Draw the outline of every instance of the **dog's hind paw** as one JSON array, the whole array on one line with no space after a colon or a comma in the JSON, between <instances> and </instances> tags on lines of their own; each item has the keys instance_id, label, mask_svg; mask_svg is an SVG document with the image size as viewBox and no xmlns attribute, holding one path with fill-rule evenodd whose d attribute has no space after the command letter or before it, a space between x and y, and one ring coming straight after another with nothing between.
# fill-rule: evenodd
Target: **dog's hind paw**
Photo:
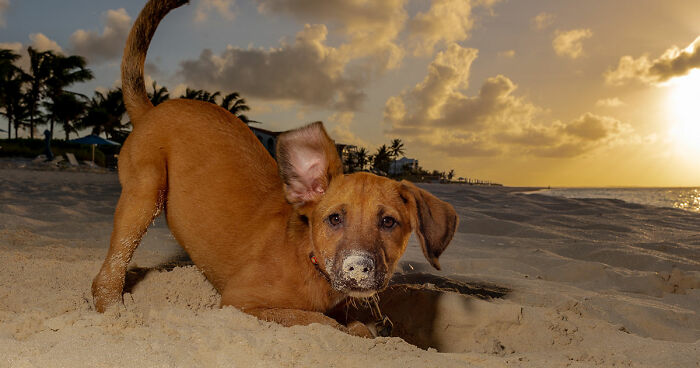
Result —
<instances>
[{"instance_id":1,"label":"dog's hind paw","mask_svg":"<svg viewBox=\"0 0 700 368\"><path fill-rule=\"evenodd\" d=\"M366 325L358 321L348 323L346 328L346 332L351 335L366 338L374 338L375 336Z\"/></svg>"}]
</instances>

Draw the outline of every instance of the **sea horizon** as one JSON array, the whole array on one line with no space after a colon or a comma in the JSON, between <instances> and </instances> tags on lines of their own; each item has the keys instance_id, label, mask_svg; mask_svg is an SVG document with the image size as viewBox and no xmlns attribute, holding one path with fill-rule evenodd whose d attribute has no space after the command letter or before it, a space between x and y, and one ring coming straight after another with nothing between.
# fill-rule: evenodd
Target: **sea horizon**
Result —
<instances>
[{"instance_id":1,"label":"sea horizon","mask_svg":"<svg viewBox=\"0 0 700 368\"><path fill-rule=\"evenodd\" d=\"M621 200L630 203L680 209L696 213L700 213L700 187L551 187L551 188L539 190L531 193L569 198L590 198L613 199Z\"/></svg>"}]
</instances>

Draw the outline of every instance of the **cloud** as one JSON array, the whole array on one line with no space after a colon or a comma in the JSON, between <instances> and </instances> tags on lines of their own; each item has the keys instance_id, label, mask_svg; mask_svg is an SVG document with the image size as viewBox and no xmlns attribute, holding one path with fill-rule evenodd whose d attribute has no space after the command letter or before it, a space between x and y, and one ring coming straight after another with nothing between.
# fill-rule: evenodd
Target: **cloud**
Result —
<instances>
[{"instance_id":1,"label":"cloud","mask_svg":"<svg viewBox=\"0 0 700 368\"><path fill-rule=\"evenodd\" d=\"M352 112L336 112L329 117L326 122L328 125L337 124L330 130L330 136L333 137L336 142L344 144L350 144L362 147L369 146L368 142L357 136L351 129L355 114Z\"/></svg>"},{"instance_id":2,"label":"cloud","mask_svg":"<svg viewBox=\"0 0 700 368\"><path fill-rule=\"evenodd\" d=\"M700 67L700 35L690 45L683 49L674 46L668 49L660 56L654 60L650 60L647 54L635 59L631 56L623 56L619 61L616 69L607 71L604 75L606 82L611 85L621 85L633 80L637 80L649 84L653 84L662 83L676 77L687 75L692 70Z\"/></svg>"},{"instance_id":3,"label":"cloud","mask_svg":"<svg viewBox=\"0 0 700 368\"><path fill-rule=\"evenodd\" d=\"M615 96L614 98L601 99L596 102L596 106L601 107L619 107L625 105L625 103Z\"/></svg>"},{"instance_id":4,"label":"cloud","mask_svg":"<svg viewBox=\"0 0 700 368\"><path fill-rule=\"evenodd\" d=\"M369 65L364 66L377 72L397 68L404 56L404 51L396 42L397 37L403 28L408 17L404 7L407 0L385 0L381 1L349 0L259 0L258 10L262 13L273 14L290 14L303 22L327 23L332 31L337 31L347 39L346 43L338 47L338 51L347 59L369 58Z\"/></svg>"},{"instance_id":5,"label":"cloud","mask_svg":"<svg viewBox=\"0 0 700 368\"><path fill-rule=\"evenodd\" d=\"M488 3L478 2L467 0L435 0L431 2L431 6L427 12L420 12L414 18L410 20L407 26L408 31L410 32L408 42L416 55L429 55L433 53L434 48L440 45L446 45L467 39L474 25L473 7L478 5L489 7L493 2Z\"/></svg>"},{"instance_id":6,"label":"cloud","mask_svg":"<svg viewBox=\"0 0 700 368\"><path fill-rule=\"evenodd\" d=\"M417 55L431 55L436 48L467 39L474 25L474 17L473 12L474 8L490 9L501 0L437 0L429 2L430 6L425 12L419 12L412 19L406 10L408 0L385 0L379 1L357 0L258 0L260 13L290 14L305 22L315 22L327 24L330 30L346 38L347 42L337 48L346 58L355 60L367 58L362 72L370 75L399 67L407 48ZM406 36L399 40L399 35Z\"/></svg>"},{"instance_id":7,"label":"cloud","mask_svg":"<svg viewBox=\"0 0 700 368\"><path fill-rule=\"evenodd\" d=\"M6 42L4 43L0 43L0 49L8 49L14 51L15 53L19 53L22 51L23 47L22 43L18 42Z\"/></svg>"},{"instance_id":8,"label":"cloud","mask_svg":"<svg viewBox=\"0 0 700 368\"><path fill-rule=\"evenodd\" d=\"M624 130L621 122L613 118L598 116L590 113L586 113L577 119L568 124L562 125L562 131L573 137L579 138L584 141L598 141L614 134L620 133Z\"/></svg>"},{"instance_id":9,"label":"cloud","mask_svg":"<svg viewBox=\"0 0 700 368\"><path fill-rule=\"evenodd\" d=\"M232 8L236 5L234 0L200 0L195 11L195 22L203 22L208 20L210 13L214 13L227 20L233 20L235 17L235 13Z\"/></svg>"},{"instance_id":10,"label":"cloud","mask_svg":"<svg viewBox=\"0 0 700 368\"><path fill-rule=\"evenodd\" d=\"M171 89L169 89L171 97L176 98L185 94L188 87L186 84L177 84L176 86Z\"/></svg>"},{"instance_id":11,"label":"cloud","mask_svg":"<svg viewBox=\"0 0 700 368\"><path fill-rule=\"evenodd\" d=\"M282 42L280 47L266 50L253 48L243 49L230 46L220 54L216 54L209 49L205 49L197 60L187 60L181 63L178 74L184 78L185 83L193 87L225 91L233 88L245 95L270 100L283 100L299 102L305 105L348 111L356 110L365 97L362 87L366 82L361 76L348 76L345 69L348 61L338 49L326 45L327 28L323 25L307 25L297 34L294 43Z\"/></svg>"},{"instance_id":12,"label":"cloud","mask_svg":"<svg viewBox=\"0 0 700 368\"><path fill-rule=\"evenodd\" d=\"M101 34L92 30L87 31L82 29L75 31L70 38L73 53L86 57L91 62L100 62L118 59L121 57L126 39L130 30L131 24L131 18L124 8L114 10L109 10L104 14L105 26Z\"/></svg>"},{"instance_id":13,"label":"cloud","mask_svg":"<svg viewBox=\"0 0 700 368\"><path fill-rule=\"evenodd\" d=\"M0 28L2 28L6 27L6 25L5 14L10 5L10 4L9 0L0 0Z\"/></svg>"},{"instance_id":14,"label":"cloud","mask_svg":"<svg viewBox=\"0 0 700 368\"><path fill-rule=\"evenodd\" d=\"M34 33L29 35L30 40L31 42L31 46L38 51L53 51L59 53L63 53L62 49L58 43L50 39L42 33Z\"/></svg>"},{"instance_id":15,"label":"cloud","mask_svg":"<svg viewBox=\"0 0 700 368\"><path fill-rule=\"evenodd\" d=\"M597 115L590 113L585 113L578 118L566 123L559 121L555 121L550 124L543 124L531 122L523 122L517 126L497 132L492 136L500 142L512 144L508 148L512 153L525 154L541 157L568 158L582 155L600 148L617 144L636 139L632 136L633 130L630 125L611 117Z\"/></svg>"},{"instance_id":16,"label":"cloud","mask_svg":"<svg viewBox=\"0 0 700 368\"><path fill-rule=\"evenodd\" d=\"M463 48L457 44L452 44L444 51L439 53L428 68L428 73L424 80L411 89L389 99L385 108L384 120L390 123L392 131L404 134L422 134L435 128L479 128L501 118L519 116L523 119L537 111L534 106L526 104L511 94L517 88L511 80L501 75L487 79L474 97L466 96L461 92L469 86L470 66L479 54L476 49Z\"/></svg>"},{"instance_id":17,"label":"cloud","mask_svg":"<svg viewBox=\"0 0 700 368\"><path fill-rule=\"evenodd\" d=\"M400 134L409 142L418 143L423 147L455 157L510 155L529 155L551 157L572 157L584 154L604 146L624 141L623 136L631 131L631 127L613 118L586 113L567 123L556 121L548 123L541 122L540 117L545 110L514 94L517 87L509 78L500 75L486 79L475 96L468 96L463 93L468 87L471 63L476 59L479 51L452 44L444 51L439 53L430 65L426 76L420 83L387 100L384 113L384 122L388 134Z\"/></svg>"},{"instance_id":18,"label":"cloud","mask_svg":"<svg viewBox=\"0 0 700 368\"><path fill-rule=\"evenodd\" d=\"M505 50L507 51L502 51L498 53L498 56L506 58L514 58L516 54L515 50Z\"/></svg>"},{"instance_id":19,"label":"cloud","mask_svg":"<svg viewBox=\"0 0 700 368\"><path fill-rule=\"evenodd\" d=\"M30 65L29 62L28 53L26 49L21 42L9 42L5 43L0 43L0 49L7 49L13 51L21 57L14 63L25 71L27 71Z\"/></svg>"},{"instance_id":20,"label":"cloud","mask_svg":"<svg viewBox=\"0 0 700 368\"><path fill-rule=\"evenodd\" d=\"M564 31L556 30L552 45L556 54L559 56L568 57L572 59L576 59L583 55L583 40L590 38L593 34L590 29L574 29L576 30Z\"/></svg>"},{"instance_id":21,"label":"cloud","mask_svg":"<svg viewBox=\"0 0 700 368\"><path fill-rule=\"evenodd\" d=\"M58 43L50 39L42 33L34 33L29 35L30 42L29 46L38 51L52 51L58 53L63 53L62 49ZM30 60L27 47L20 42L13 42L9 43L0 43L0 49L8 49L13 51L21 57L16 61L16 65L23 69L24 71L28 71L30 67Z\"/></svg>"},{"instance_id":22,"label":"cloud","mask_svg":"<svg viewBox=\"0 0 700 368\"><path fill-rule=\"evenodd\" d=\"M543 30L548 28L554 23L555 15L550 13L542 12L536 16L531 19L531 24L534 29L539 30Z\"/></svg>"}]
</instances>

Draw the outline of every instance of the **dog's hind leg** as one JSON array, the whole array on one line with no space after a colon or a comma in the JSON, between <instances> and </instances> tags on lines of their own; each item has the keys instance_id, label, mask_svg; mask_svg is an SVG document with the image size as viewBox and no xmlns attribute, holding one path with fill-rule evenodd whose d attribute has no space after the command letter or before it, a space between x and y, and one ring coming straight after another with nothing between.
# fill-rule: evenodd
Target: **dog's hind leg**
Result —
<instances>
[{"instance_id":1,"label":"dog's hind leg","mask_svg":"<svg viewBox=\"0 0 700 368\"><path fill-rule=\"evenodd\" d=\"M368 338L374 337L368 328L363 324L359 322L353 322L346 326L341 325L335 320L319 312L307 311L295 309L265 308L246 309L245 312L265 321L275 322L287 327L298 325L308 325L314 323L318 323L332 327L353 335Z\"/></svg>"},{"instance_id":2,"label":"dog's hind leg","mask_svg":"<svg viewBox=\"0 0 700 368\"><path fill-rule=\"evenodd\" d=\"M92 282L92 293L97 311L102 312L111 305L121 302L127 266L136 248L140 242L148 227L163 208L165 195L166 181L165 167L156 167L152 165L146 169L142 168L136 172L129 170L133 175L128 175L128 180L122 180L123 187L114 218L114 227L112 232L108 254L99 272Z\"/></svg>"}]
</instances>

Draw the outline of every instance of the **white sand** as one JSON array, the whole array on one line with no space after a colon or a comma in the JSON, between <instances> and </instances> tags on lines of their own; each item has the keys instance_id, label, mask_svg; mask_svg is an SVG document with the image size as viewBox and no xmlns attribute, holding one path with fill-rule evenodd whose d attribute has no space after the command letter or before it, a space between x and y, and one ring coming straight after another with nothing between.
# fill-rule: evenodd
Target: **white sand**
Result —
<instances>
[{"instance_id":1,"label":"white sand","mask_svg":"<svg viewBox=\"0 0 700 368\"><path fill-rule=\"evenodd\" d=\"M443 272L433 272L413 239L400 267L406 280L427 280L430 273L453 280L442 286L443 279L428 280L437 286L458 288L466 295L441 291L431 285L385 294L382 305L396 325L395 332L417 345L439 349L423 350L397 337L370 339L352 337L321 325L287 328L259 321L232 308L218 309L218 296L194 266L188 265L162 220L157 220L134 257L129 278L134 286L125 296L125 306L100 315L93 310L89 288L107 250L113 210L119 195L117 175L5 168L0 170L0 367L302 367L496 367L507 366L542 367L580 366L699 367L700 355L700 215L678 210L651 208L609 200L577 200L514 193L506 188L474 188L452 185L430 185L424 187L456 206L462 221L452 244L441 258ZM503 296L481 299L471 295L491 290Z\"/></svg>"}]
</instances>

